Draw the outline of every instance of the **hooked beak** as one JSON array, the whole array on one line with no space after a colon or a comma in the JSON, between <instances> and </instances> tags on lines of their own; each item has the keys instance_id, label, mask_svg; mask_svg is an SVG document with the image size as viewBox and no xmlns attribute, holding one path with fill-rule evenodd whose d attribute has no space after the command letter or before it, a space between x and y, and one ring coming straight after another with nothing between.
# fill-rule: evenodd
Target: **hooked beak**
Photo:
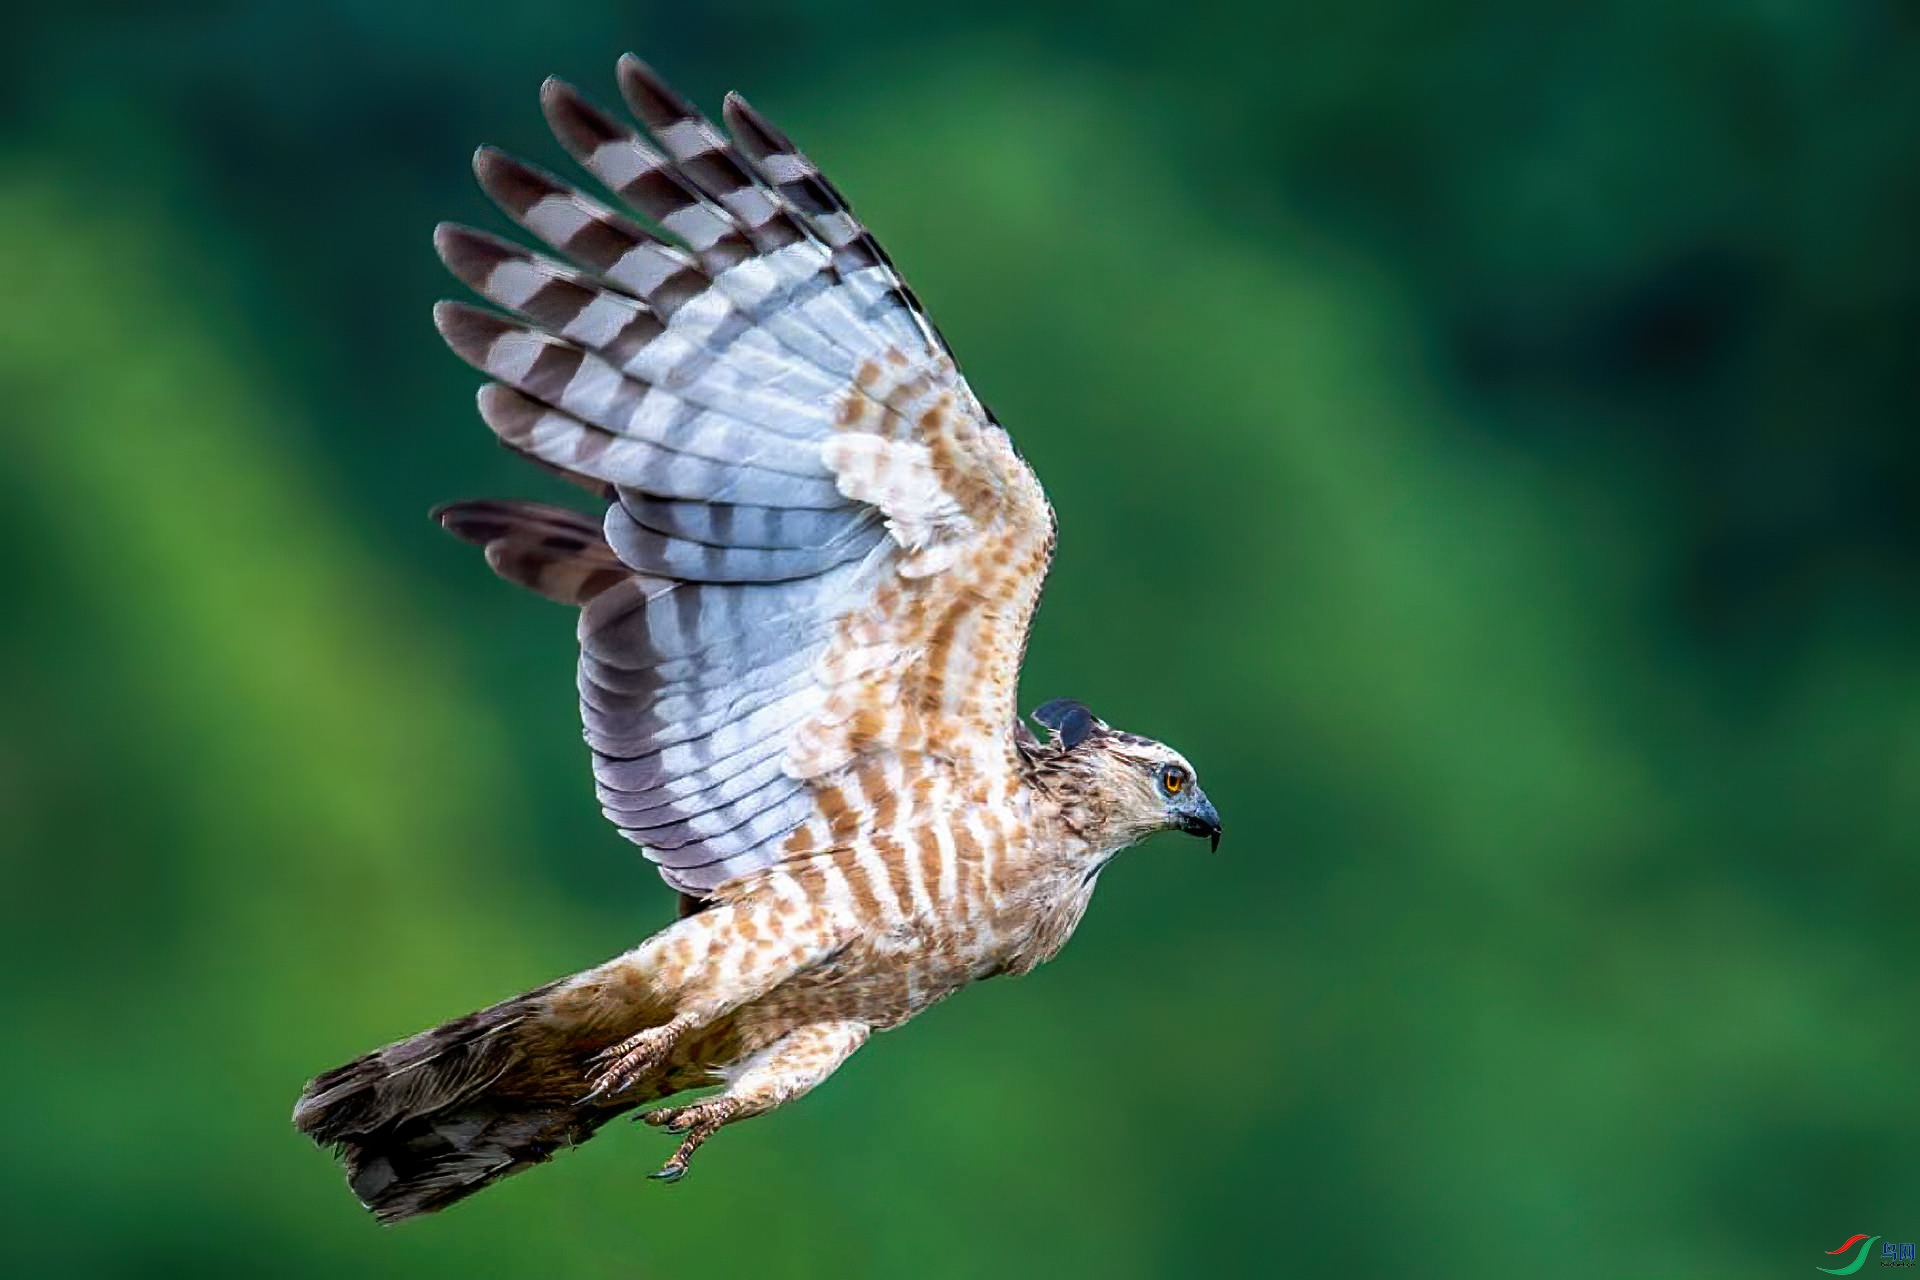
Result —
<instances>
[{"instance_id":1,"label":"hooked beak","mask_svg":"<svg viewBox=\"0 0 1920 1280\"><path fill-rule=\"evenodd\" d=\"M1194 787L1175 809L1176 828L1187 834L1209 838L1212 850L1217 851L1222 829L1218 814L1211 802L1199 788Z\"/></svg>"}]
</instances>

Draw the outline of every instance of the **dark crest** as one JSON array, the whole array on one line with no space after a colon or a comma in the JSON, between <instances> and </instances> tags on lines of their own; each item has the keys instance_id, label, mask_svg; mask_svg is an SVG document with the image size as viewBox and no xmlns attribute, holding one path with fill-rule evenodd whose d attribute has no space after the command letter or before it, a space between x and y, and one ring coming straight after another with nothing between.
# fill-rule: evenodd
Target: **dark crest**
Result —
<instances>
[{"instance_id":1,"label":"dark crest","mask_svg":"<svg viewBox=\"0 0 1920 1280\"><path fill-rule=\"evenodd\" d=\"M1032 713L1032 718L1038 723L1057 733L1063 746L1068 749L1076 748L1089 739L1102 724L1083 703L1068 698L1059 698L1047 702Z\"/></svg>"}]
</instances>

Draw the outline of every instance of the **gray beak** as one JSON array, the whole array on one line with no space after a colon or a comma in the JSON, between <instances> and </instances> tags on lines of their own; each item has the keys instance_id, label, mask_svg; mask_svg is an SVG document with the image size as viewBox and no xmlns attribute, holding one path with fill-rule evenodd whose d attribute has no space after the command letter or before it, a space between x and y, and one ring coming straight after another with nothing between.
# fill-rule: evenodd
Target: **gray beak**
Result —
<instances>
[{"instance_id":1,"label":"gray beak","mask_svg":"<svg viewBox=\"0 0 1920 1280\"><path fill-rule=\"evenodd\" d=\"M1197 836L1204 836L1210 839L1212 849L1217 851L1222 829L1218 814L1211 802L1198 787L1193 787L1174 807L1175 825L1181 832Z\"/></svg>"}]
</instances>

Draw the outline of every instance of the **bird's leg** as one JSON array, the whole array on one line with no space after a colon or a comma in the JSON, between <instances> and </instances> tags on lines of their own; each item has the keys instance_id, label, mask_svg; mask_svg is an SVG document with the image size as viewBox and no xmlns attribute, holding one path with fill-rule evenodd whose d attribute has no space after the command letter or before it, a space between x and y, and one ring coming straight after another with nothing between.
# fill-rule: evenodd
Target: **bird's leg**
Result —
<instances>
[{"instance_id":1,"label":"bird's leg","mask_svg":"<svg viewBox=\"0 0 1920 1280\"><path fill-rule=\"evenodd\" d=\"M583 1099L583 1104L622 1092L665 1062L680 1037L699 1024L698 1014L684 1011L663 1024L646 1029L601 1051L589 1060L589 1091Z\"/></svg>"},{"instance_id":2,"label":"bird's leg","mask_svg":"<svg viewBox=\"0 0 1920 1280\"><path fill-rule=\"evenodd\" d=\"M842 926L782 867L763 872L761 883L737 890L741 898L681 919L607 969L630 971L633 980L674 1013L666 1022L642 1029L598 1053L588 1062L588 1103L624 1093L667 1064L680 1039L767 993L794 974L830 955L841 942ZM614 990L627 976L617 972L600 980Z\"/></svg>"},{"instance_id":3,"label":"bird's leg","mask_svg":"<svg viewBox=\"0 0 1920 1280\"><path fill-rule=\"evenodd\" d=\"M678 1149L653 1177L673 1182L685 1175L693 1153L723 1125L766 1113L804 1094L826 1079L866 1040L871 1030L865 1023L842 1021L815 1024L795 1030L740 1064L726 1091L690 1105L655 1109L638 1117L648 1123L684 1136Z\"/></svg>"}]
</instances>

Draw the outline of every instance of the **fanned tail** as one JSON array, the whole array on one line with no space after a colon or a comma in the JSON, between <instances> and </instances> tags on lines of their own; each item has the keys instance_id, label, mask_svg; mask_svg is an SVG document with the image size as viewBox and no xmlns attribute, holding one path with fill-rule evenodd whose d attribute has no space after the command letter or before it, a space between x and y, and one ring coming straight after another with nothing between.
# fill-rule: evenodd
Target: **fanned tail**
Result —
<instances>
[{"instance_id":1,"label":"fanned tail","mask_svg":"<svg viewBox=\"0 0 1920 1280\"><path fill-rule=\"evenodd\" d=\"M698 1064L673 1064L613 1098L584 1103L593 1056L633 1031L666 1021L672 1011L652 998L630 955L399 1041L314 1078L299 1100L292 1119L302 1134L340 1154L351 1189L367 1208L388 1224L441 1209L501 1179L588 1140L606 1121L634 1107L704 1080Z\"/></svg>"}]
</instances>

